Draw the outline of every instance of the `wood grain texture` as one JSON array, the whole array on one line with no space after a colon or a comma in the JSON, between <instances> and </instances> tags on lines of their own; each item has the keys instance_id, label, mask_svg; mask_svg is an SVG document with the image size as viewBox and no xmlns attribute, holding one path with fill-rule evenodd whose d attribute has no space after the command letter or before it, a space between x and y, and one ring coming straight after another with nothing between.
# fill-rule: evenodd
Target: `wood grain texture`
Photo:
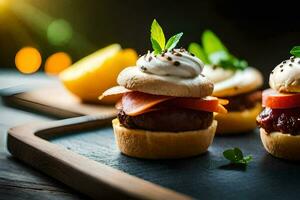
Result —
<instances>
[{"instance_id":1,"label":"wood grain texture","mask_svg":"<svg viewBox=\"0 0 300 200\"><path fill-rule=\"evenodd\" d=\"M19 199L56 199L54 200L63 199L70 199L75 200L84 199L88 199L88 197L84 196L69 188L55 180L45 176L25 165L16 160L10 155L7 153L0 153L0 200L14 199L18 200Z\"/></svg>"},{"instance_id":2,"label":"wood grain texture","mask_svg":"<svg viewBox=\"0 0 300 200\"><path fill-rule=\"evenodd\" d=\"M107 124L107 118L102 116L86 116L77 118L42 124L22 126L10 129L8 137L8 150L15 156L30 165L57 179L73 188L86 194L96 199L102 198L119 199L129 198L140 199L189 199L187 195L180 194L173 191L135 177L110 167L77 154L64 148L48 142L40 137L49 138L52 134L59 135L65 133L89 129L101 126Z\"/></svg>"},{"instance_id":3,"label":"wood grain texture","mask_svg":"<svg viewBox=\"0 0 300 200\"><path fill-rule=\"evenodd\" d=\"M23 86L24 87L16 87L12 88L4 89L0 92L0 96L2 96L6 104L12 106L28 110L33 111L41 112L55 117L62 118L66 118L82 116L87 115L96 115L99 113L105 114L111 117L116 116L116 110L113 105L107 105L93 104L83 103L77 98L68 92L61 85L56 83L50 86L45 86L38 88L34 89Z\"/></svg>"}]
</instances>

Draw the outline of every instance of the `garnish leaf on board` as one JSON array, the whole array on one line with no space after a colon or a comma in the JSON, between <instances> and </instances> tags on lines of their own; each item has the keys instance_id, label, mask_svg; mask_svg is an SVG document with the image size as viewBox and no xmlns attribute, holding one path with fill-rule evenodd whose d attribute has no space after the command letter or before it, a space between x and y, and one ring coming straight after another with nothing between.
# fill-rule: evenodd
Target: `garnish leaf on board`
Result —
<instances>
[{"instance_id":1,"label":"garnish leaf on board","mask_svg":"<svg viewBox=\"0 0 300 200\"><path fill-rule=\"evenodd\" d=\"M154 52L155 55L159 54L166 50L169 51L170 51L174 48L175 48L183 34L182 32L177 34L173 36L166 42L164 33L161 27L158 22L154 19L151 26L151 36L150 38Z\"/></svg>"},{"instance_id":2,"label":"garnish leaf on board","mask_svg":"<svg viewBox=\"0 0 300 200\"><path fill-rule=\"evenodd\" d=\"M178 43L183 34L182 32L180 33L179 33L173 36L168 40L166 45L165 48L166 49L169 51L176 47L176 46Z\"/></svg>"},{"instance_id":3,"label":"garnish leaf on board","mask_svg":"<svg viewBox=\"0 0 300 200\"><path fill-rule=\"evenodd\" d=\"M241 70L245 69L248 65L248 64L245 60L241 60L232 55L221 41L212 31L208 30L205 30L202 36L202 40L203 50L201 51L202 48L199 44L198 47L193 43L191 44L194 48L192 53L194 54L205 63L208 64L217 65L215 66L221 67L225 69L236 70ZM194 52L199 52L198 54Z\"/></svg>"},{"instance_id":4,"label":"garnish leaf on board","mask_svg":"<svg viewBox=\"0 0 300 200\"><path fill-rule=\"evenodd\" d=\"M244 157L243 153L242 152L239 148L234 148L232 149L228 149L223 152L223 156L227 159L232 163L235 164L239 164L248 165L248 163L252 160L252 156L250 155Z\"/></svg>"},{"instance_id":5,"label":"garnish leaf on board","mask_svg":"<svg viewBox=\"0 0 300 200\"><path fill-rule=\"evenodd\" d=\"M290 50L290 54L296 57L300 57L300 46L296 46L294 47Z\"/></svg>"},{"instance_id":6,"label":"garnish leaf on board","mask_svg":"<svg viewBox=\"0 0 300 200\"><path fill-rule=\"evenodd\" d=\"M191 43L188 48L188 50L191 54L192 53L201 60L205 63L209 64L211 62L208 59L206 54L203 49L199 44L195 43Z\"/></svg>"}]
</instances>

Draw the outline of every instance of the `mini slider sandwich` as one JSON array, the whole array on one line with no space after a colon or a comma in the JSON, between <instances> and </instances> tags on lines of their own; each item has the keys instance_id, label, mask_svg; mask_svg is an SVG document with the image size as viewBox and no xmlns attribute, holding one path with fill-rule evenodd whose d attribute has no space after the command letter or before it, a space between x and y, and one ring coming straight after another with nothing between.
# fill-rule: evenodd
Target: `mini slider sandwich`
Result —
<instances>
[{"instance_id":1,"label":"mini slider sandwich","mask_svg":"<svg viewBox=\"0 0 300 200\"><path fill-rule=\"evenodd\" d=\"M241 60L232 55L215 34L211 31L207 30L202 34L202 41L203 49L198 43L191 43L189 47L189 51L195 54L199 58L204 61L205 65L203 73L206 77L214 83L214 87L213 96L229 100L229 103L224 107L228 110L228 114L216 113L215 118L218 122L217 134L227 135L230 134L236 134L246 132L256 128L256 116L261 112L261 91L259 90L263 83L263 78L261 73L255 68L248 66L248 64L245 60Z\"/></svg>"},{"instance_id":2,"label":"mini slider sandwich","mask_svg":"<svg viewBox=\"0 0 300 200\"><path fill-rule=\"evenodd\" d=\"M257 123L260 127L260 134L262 142L266 150L275 157L292 160L300 160L300 58L293 56L288 60L286 60L277 65L270 75L269 82L271 89L263 90L263 99L262 101L264 109L257 118Z\"/></svg>"},{"instance_id":3,"label":"mini slider sandwich","mask_svg":"<svg viewBox=\"0 0 300 200\"><path fill-rule=\"evenodd\" d=\"M166 45L165 44L162 30L158 23L154 20L151 29L151 40L154 51L146 54L140 57L135 66L124 69L119 75L117 81L120 86L114 87L104 92L100 98L113 95L122 95L121 99L116 106L119 110L118 117L113 120L113 128L117 144L121 152L129 156L141 158L154 159L163 159L180 158L194 156L206 152L213 140L217 125L217 123L213 118L213 112L226 113L226 109L222 105L228 102L225 100L221 100L215 97L210 97L213 90L213 84L201 73L204 66L201 60L191 54L182 48L178 49L174 49L182 34L182 32L170 38Z\"/></svg>"}]
</instances>

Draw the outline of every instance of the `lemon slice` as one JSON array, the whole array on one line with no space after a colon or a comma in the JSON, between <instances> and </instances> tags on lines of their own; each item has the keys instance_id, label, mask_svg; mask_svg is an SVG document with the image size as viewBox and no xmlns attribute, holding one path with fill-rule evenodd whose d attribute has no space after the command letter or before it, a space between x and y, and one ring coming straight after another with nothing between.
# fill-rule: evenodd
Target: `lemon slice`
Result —
<instances>
[{"instance_id":1,"label":"lemon slice","mask_svg":"<svg viewBox=\"0 0 300 200\"><path fill-rule=\"evenodd\" d=\"M122 50L121 46L118 44L113 44L97 51L90 55L80 60L62 72L60 73L59 77L61 81L68 90L72 93L80 98L81 100L89 102L99 102L98 98L105 90L109 88L117 85L116 80L119 73L126 67L134 65L137 59L137 53L132 49L126 49ZM117 99L115 98L108 98L101 102L106 103L115 103Z\"/></svg>"}]
</instances>

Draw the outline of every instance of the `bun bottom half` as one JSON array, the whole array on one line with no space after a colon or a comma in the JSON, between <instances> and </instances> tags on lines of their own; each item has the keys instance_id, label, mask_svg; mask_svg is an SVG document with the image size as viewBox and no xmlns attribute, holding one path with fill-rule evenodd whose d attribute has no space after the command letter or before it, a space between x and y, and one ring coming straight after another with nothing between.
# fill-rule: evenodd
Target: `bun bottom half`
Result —
<instances>
[{"instance_id":1,"label":"bun bottom half","mask_svg":"<svg viewBox=\"0 0 300 200\"><path fill-rule=\"evenodd\" d=\"M116 141L117 145L122 153L129 156L133 157L149 159L172 159L189 157L198 155L206 152L208 148L212 143L215 133L217 126L217 122L215 119L212 123L211 126L206 129L200 130L180 132L161 132L144 130L136 129L130 129L126 128L120 124L118 119L114 119L112 122Z\"/></svg>"},{"instance_id":2,"label":"bun bottom half","mask_svg":"<svg viewBox=\"0 0 300 200\"><path fill-rule=\"evenodd\" d=\"M237 112L229 112L226 114L221 114L219 113L215 114L215 120L219 121L218 122L218 125L216 133L218 135L230 135L237 134L245 132L252 130L257 127L256 123L256 119L257 115L261 112L262 108L260 103L257 103L255 107L243 111Z\"/></svg>"},{"instance_id":3,"label":"bun bottom half","mask_svg":"<svg viewBox=\"0 0 300 200\"><path fill-rule=\"evenodd\" d=\"M281 158L289 160L300 160L300 135L296 135L296 136L288 134L284 134L280 132L274 132L267 134L265 130L262 128L260 128L260 136L264 147L267 151L268 152L275 157Z\"/></svg>"}]
</instances>

